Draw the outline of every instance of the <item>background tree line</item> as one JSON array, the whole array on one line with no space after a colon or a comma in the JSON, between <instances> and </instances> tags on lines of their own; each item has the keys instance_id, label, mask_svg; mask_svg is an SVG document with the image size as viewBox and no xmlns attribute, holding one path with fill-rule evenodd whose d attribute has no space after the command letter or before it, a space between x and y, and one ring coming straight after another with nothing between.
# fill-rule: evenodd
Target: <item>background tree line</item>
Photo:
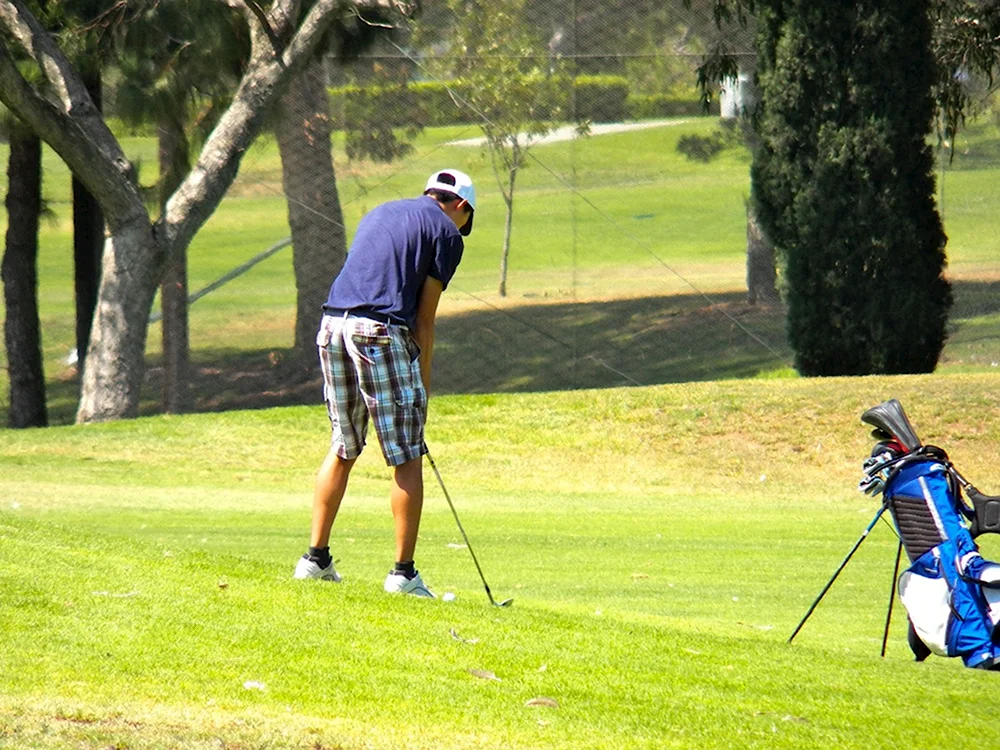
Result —
<instances>
[{"instance_id":1,"label":"background tree line","mask_svg":"<svg viewBox=\"0 0 1000 750\"><path fill-rule=\"evenodd\" d=\"M235 175L242 153L264 126L274 128L282 151L300 305L296 352L311 352L312 326L323 281L335 273L346 252L330 152L328 104L318 66L322 55L351 56L411 9L403 2L360 0L345 7L335 2L274 2L266 12L254 1L167 3L152 1L29 4L0 2L0 96L12 121L8 233L4 264L6 316L5 327L11 383L11 426L43 425L46 421L37 306L37 217L41 209L39 137L53 147L69 165L82 189L73 191L76 247L78 353L82 384L78 421L110 419L136 414L149 310L159 285L164 315L165 409L185 410L188 355L185 252L192 236L213 211ZM101 113L102 75L115 79L116 113L128 122L152 122L159 140L160 180L152 190L142 187ZM282 95L296 106L272 107ZM192 146L201 144L201 155L192 163ZM148 205L155 206L159 218L151 219Z\"/></svg>"}]
</instances>

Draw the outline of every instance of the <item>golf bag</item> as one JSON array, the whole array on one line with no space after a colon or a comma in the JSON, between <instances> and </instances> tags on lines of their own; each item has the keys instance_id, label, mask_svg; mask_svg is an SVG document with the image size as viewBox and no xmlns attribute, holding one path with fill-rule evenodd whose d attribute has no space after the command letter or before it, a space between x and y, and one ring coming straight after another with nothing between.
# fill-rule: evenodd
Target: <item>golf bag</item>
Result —
<instances>
[{"instance_id":1,"label":"golf bag","mask_svg":"<svg viewBox=\"0 0 1000 750\"><path fill-rule=\"evenodd\" d=\"M917 660L921 661L931 654L962 658L966 667L1000 670L1000 565L983 559L974 538L983 533L1000 533L1000 498L981 494L959 474L941 448L921 444L898 401L893 399L866 410L861 419L875 428L872 434L879 441L864 464L865 475L858 488L872 495L882 494L884 506L890 513L911 566L898 577L897 590L909 619L908 641ZM970 504L963 500L963 489Z\"/></svg>"}]
</instances>

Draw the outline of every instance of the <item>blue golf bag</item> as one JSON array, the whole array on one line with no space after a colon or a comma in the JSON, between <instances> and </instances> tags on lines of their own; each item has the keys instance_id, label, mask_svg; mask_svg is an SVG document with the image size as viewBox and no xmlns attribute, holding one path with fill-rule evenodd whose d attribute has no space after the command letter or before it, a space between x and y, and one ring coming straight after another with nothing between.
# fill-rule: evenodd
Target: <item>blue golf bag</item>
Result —
<instances>
[{"instance_id":1,"label":"blue golf bag","mask_svg":"<svg viewBox=\"0 0 1000 750\"><path fill-rule=\"evenodd\" d=\"M898 401L893 399L868 410L861 419L875 427L873 435L879 441L864 464L865 474L859 488L874 496L881 493L911 564L899 577L896 588L909 617L908 644L919 662L931 654L961 658L967 667L1000 670L1000 565L983 559L974 540L981 533L1000 533L1000 498L983 495L960 475L941 448L921 445ZM971 505L963 501L963 489Z\"/></svg>"}]
</instances>

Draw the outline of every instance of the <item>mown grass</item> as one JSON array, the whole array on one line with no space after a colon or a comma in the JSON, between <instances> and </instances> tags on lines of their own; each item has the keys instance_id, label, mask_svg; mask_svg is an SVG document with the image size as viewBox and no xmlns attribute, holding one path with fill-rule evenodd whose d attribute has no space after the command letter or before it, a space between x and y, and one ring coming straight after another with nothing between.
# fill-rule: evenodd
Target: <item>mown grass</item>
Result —
<instances>
[{"instance_id":1,"label":"mown grass","mask_svg":"<svg viewBox=\"0 0 1000 750\"><path fill-rule=\"evenodd\" d=\"M433 399L427 439L496 596L516 598L511 610L492 609L431 473L417 562L434 589L458 594L453 603L386 597L379 586L391 560L391 523L386 501L386 470L373 449L362 457L335 533L332 550L347 581L341 586L290 581L291 569L306 540L311 477L326 445L326 415L317 406L152 418L113 424L0 433L0 746L15 748L110 747L490 748L751 747L937 747L955 740L954 716L987 747L1000 741L997 726L981 706L995 679L944 659L912 664L898 608L885 660L878 656L896 541L889 528L879 524L792 645L787 637L876 510L873 501L853 489L871 441L858 415L890 395L902 399L922 439L945 447L966 476L986 490L1000 486L996 378L984 374L915 377L717 382L550 393L444 396ZM558 705L526 705L542 697Z\"/></svg>"},{"instance_id":2,"label":"mown grass","mask_svg":"<svg viewBox=\"0 0 1000 750\"><path fill-rule=\"evenodd\" d=\"M877 658L896 540L879 524L792 647L784 641L874 512L873 502L852 489L871 443L857 415L890 395L902 399L923 438L947 448L964 473L984 489L1000 488L996 386L998 339L995 126L978 125L943 174L943 208L957 302L939 376L804 380L790 379L781 308L750 308L741 301L748 157L734 147L709 164L689 163L674 151L680 135L712 131L711 119L673 126L542 147L520 178L508 299L496 296L503 205L481 153L444 144L479 134L476 128L428 129L404 163L347 163L338 137L337 175L349 230L374 203L416 193L429 171L449 163L476 175L482 203L467 256L443 304L428 440L496 595L516 597L512 610L492 610L432 474L417 560L434 589L458 593L454 603L392 599L379 592L392 553L384 468L373 450L359 462L333 544L344 585L303 585L288 578L306 539L311 478L328 439L325 413L317 406L149 418L125 423L0 433L0 747L160 748L721 747L933 747L953 743L959 715L963 733L989 746L1000 736L982 702L995 679L942 659L912 664L897 611L886 659ZM294 295L289 255L280 254L191 308L199 410L318 402L316 379L290 377L281 360L291 341ZM190 248L191 287L196 290L288 234L277 149L266 137L247 154L237 184ZM54 218L43 227L40 290L51 413L56 423L72 420L77 382L63 361L73 343L68 174L47 150L46 193ZM157 409L159 334L153 326L144 414ZM142 163L143 183L155 178L155 144L130 138L125 149ZM6 372L0 369L0 399L6 401ZM525 705L546 697L558 706Z\"/></svg>"}]
</instances>

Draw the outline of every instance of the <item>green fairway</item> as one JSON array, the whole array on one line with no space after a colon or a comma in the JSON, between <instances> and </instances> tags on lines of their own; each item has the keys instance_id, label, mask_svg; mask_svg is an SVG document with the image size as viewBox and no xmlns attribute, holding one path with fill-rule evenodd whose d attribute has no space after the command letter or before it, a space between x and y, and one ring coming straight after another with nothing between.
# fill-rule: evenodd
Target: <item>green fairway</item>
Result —
<instances>
[{"instance_id":1,"label":"green fairway","mask_svg":"<svg viewBox=\"0 0 1000 750\"><path fill-rule=\"evenodd\" d=\"M65 168L46 150L46 195L54 217L42 227L39 288L50 415L52 430L0 431L0 748L301 748L305 750L425 748L936 747L954 744L957 730L988 747L1000 741L987 701L994 678L941 658L914 665L905 642L905 620L897 605L885 660L879 653L897 541L880 522L792 645L785 640L878 508L855 488L871 443L860 412L889 396L901 399L924 441L945 447L963 473L985 491L1000 492L1000 429L996 377L1000 353L1000 264L997 260L997 127L976 126L942 175L949 264L956 300L938 373L933 376L802 380L793 375L781 306L747 306L744 297L745 217L749 156L733 147L708 164L687 161L674 150L682 134L710 134L717 122L698 118L652 129L540 146L519 181L507 298L496 293L504 204L481 151L447 143L480 135L477 128L427 129L405 161L387 165L346 161L337 136L337 176L348 229L376 202L417 193L429 171L448 164L475 174L482 206L462 265L441 304L428 441L497 600L514 597L511 610L492 609L433 473L426 471L427 497L416 561L432 590L457 594L453 602L386 597L380 589L393 553L386 470L374 443L358 464L332 542L343 585L290 580L307 540L312 479L329 437L317 374L290 376L282 359L293 340L294 286L288 249L191 306L195 398L200 415L158 417L160 326L151 325L141 420L74 428L77 374L65 361L74 344L69 181ZM289 234L276 146L264 137L247 153L237 183L190 247L190 288L196 291ZM147 185L155 179L155 142L137 137L124 143ZM6 417L7 375L0 367L0 418ZM983 554L997 560L1000 543L984 537Z\"/></svg>"},{"instance_id":2,"label":"green fairway","mask_svg":"<svg viewBox=\"0 0 1000 750\"><path fill-rule=\"evenodd\" d=\"M153 418L110 424L0 434L0 748L345 748L938 747L954 743L958 716L964 733L988 747L1000 741L1000 732L984 704L995 676L963 669L956 659L912 663L898 605L885 660L878 657L897 540L885 524L878 525L792 645L785 640L876 511L875 502L854 489L871 441L858 415L885 397L900 398L924 441L945 447L962 472L986 491L1000 489L996 379L988 374L921 377L735 381L576 392L439 397L432 399L428 441L496 597L516 599L509 611L492 608L430 470L417 562L432 589L458 595L454 603L390 597L380 591L393 554L386 471L373 445L359 463L331 546L345 584L292 581L291 570L306 541L312 475L324 451L328 426L321 406ZM983 538L984 555L1000 554L992 538Z\"/></svg>"},{"instance_id":3,"label":"green fairway","mask_svg":"<svg viewBox=\"0 0 1000 750\"><path fill-rule=\"evenodd\" d=\"M441 375L435 381L449 392L524 391L789 375L792 355L785 341L783 308L751 308L745 304L745 219L749 158L744 148L732 146L708 163L688 161L675 148L683 135L708 135L719 127L715 118L689 118L646 129L537 146L518 180L507 298L496 294L504 219L504 205L486 157L479 148L447 144L481 135L476 126L425 129L407 159L387 165L345 159L341 133L334 140L338 185L350 233L363 213L381 201L416 194L429 172L447 163L476 175L481 207L463 263L442 302ZM293 382L276 365L292 342L295 292L289 250L284 250L194 304L190 314L192 356L197 366L194 383L198 410L294 403L315 403L318 385ZM960 137L958 153L941 174L942 208L949 237L948 254L956 301L940 372L991 372L1000 360L1000 275L994 226L1000 206L997 126L978 123ZM195 292L284 238L289 234L277 145L266 135L245 155L237 182L189 248L190 289ZM45 194L53 216L42 226L39 289L50 420L58 425L73 420L79 377L67 360L75 344L68 171L55 155L45 149ZM151 367L143 396L142 413L158 411L160 327L153 324L147 341ZM137 137L123 140L127 153L138 162L143 185L156 179L155 141ZM7 373L0 367L0 418L7 407Z\"/></svg>"}]
</instances>

